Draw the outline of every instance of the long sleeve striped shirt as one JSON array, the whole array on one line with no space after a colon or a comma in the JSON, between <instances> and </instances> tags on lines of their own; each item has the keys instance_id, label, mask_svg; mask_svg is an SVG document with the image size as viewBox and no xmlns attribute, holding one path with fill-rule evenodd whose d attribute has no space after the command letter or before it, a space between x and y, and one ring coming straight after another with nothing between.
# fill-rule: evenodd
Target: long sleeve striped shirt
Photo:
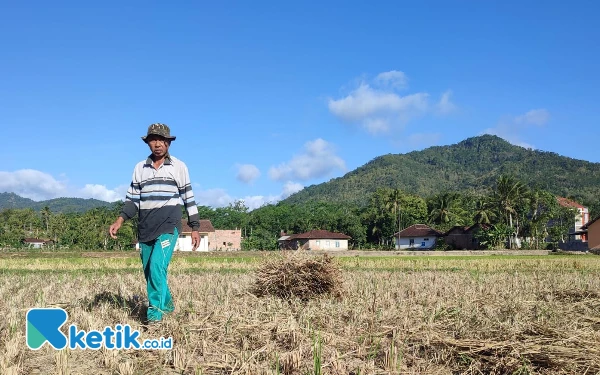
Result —
<instances>
[{"instance_id":1,"label":"long sleeve striped shirt","mask_svg":"<svg viewBox=\"0 0 600 375\"><path fill-rule=\"evenodd\" d=\"M138 241L147 242L154 240L161 234L174 232L175 227L181 232L182 211L181 206L183 204L188 215L188 225L194 230L199 230L199 216L190 181L189 172L185 163L168 154L163 164L155 169L151 158L149 157L135 166L131 183L126 195L126 200L120 215L123 219L127 220L139 213L138 234Z\"/></svg>"}]
</instances>

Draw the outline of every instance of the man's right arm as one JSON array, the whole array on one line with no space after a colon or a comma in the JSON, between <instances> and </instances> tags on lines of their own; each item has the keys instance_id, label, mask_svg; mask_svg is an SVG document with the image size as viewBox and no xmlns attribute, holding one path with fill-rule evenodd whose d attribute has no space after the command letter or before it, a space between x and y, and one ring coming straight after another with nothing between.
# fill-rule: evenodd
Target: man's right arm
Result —
<instances>
[{"instance_id":1,"label":"man's right arm","mask_svg":"<svg viewBox=\"0 0 600 375\"><path fill-rule=\"evenodd\" d=\"M127 192L125 202L118 217L115 221L109 228L109 233L112 238L117 239L116 235L118 231L124 222L125 221L132 218L137 214L139 210L141 191L141 187L138 176L136 176L137 168L134 171L131 184Z\"/></svg>"}]
</instances>

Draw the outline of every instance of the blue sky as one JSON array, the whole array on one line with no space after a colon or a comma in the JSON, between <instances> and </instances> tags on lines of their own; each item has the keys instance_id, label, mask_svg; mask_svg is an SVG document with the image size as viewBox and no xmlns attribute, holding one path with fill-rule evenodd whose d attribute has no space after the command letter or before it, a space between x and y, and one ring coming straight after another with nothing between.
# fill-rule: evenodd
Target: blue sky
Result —
<instances>
[{"instance_id":1,"label":"blue sky","mask_svg":"<svg viewBox=\"0 0 600 375\"><path fill-rule=\"evenodd\" d=\"M114 200L123 198L135 164L150 153L140 138L152 122L167 123L177 137L170 152L188 164L198 205L223 206L239 198L252 208L283 198L301 188L339 177L382 154L407 152L435 145L447 145L485 133L497 134L515 144L600 163L594 144L600 133L597 123L600 80L597 17L600 5L592 1L441 1L209 2L181 1L174 5L156 1L100 2L62 1L0 2L0 126L4 135L4 162L0 170L0 189L38 200L64 196Z\"/></svg>"}]
</instances>

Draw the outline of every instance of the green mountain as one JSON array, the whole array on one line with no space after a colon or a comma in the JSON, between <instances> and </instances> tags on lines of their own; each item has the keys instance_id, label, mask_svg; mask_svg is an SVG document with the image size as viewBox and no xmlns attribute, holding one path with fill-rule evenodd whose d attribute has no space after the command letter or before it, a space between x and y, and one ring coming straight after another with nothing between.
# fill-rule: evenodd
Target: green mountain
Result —
<instances>
[{"instance_id":1,"label":"green mountain","mask_svg":"<svg viewBox=\"0 0 600 375\"><path fill-rule=\"evenodd\" d=\"M56 213L61 212L65 213L76 212L84 212L93 208L100 207L109 207L114 204L96 199L70 198L58 198L37 202L30 199L21 197L17 194L3 192L5 193L0 193L0 210L11 208L18 209L31 208L38 211L48 206L51 211Z\"/></svg>"},{"instance_id":2,"label":"green mountain","mask_svg":"<svg viewBox=\"0 0 600 375\"><path fill-rule=\"evenodd\" d=\"M459 143L447 146L437 146L404 154L389 154L378 157L341 177L316 185L311 185L285 199L286 203L303 203L311 201L348 202L366 204L371 194L379 187L398 188L406 192L426 197L444 191L480 191L493 186L498 177L503 174L510 174L532 187L538 187L558 195L575 197L582 202L597 202L600 195L600 164L574 159L549 152L527 149L513 145L498 136L484 135L467 139Z\"/></svg>"}]
</instances>

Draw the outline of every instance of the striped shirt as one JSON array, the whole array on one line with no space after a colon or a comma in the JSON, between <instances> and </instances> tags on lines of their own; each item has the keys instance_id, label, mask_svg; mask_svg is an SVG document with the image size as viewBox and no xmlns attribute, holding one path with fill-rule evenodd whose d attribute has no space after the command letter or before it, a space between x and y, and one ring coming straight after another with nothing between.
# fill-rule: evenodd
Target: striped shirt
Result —
<instances>
[{"instance_id":1,"label":"striped shirt","mask_svg":"<svg viewBox=\"0 0 600 375\"><path fill-rule=\"evenodd\" d=\"M199 221L198 210L195 202L186 163L168 154L163 164L155 170L152 159L149 157L135 166L131 183L126 195L126 200L120 215L123 219L127 220L139 213L138 234L138 241L147 242L154 240L160 235L166 233L173 233L176 227L181 234L182 201L188 215L188 225L195 231L199 230Z\"/></svg>"}]
</instances>

